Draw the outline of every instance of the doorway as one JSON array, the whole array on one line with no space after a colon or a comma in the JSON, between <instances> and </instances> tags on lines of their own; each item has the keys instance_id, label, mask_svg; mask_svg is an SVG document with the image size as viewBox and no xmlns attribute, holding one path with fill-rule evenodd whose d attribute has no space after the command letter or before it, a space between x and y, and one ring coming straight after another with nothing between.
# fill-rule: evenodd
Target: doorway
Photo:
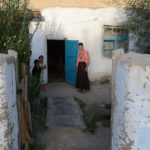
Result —
<instances>
[{"instance_id":1,"label":"doorway","mask_svg":"<svg viewBox=\"0 0 150 150\"><path fill-rule=\"evenodd\" d=\"M47 61L48 67L48 82L51 83L65 82L65 40L47 40L47 47L48 49L47 48L48 63Z\"/></svg>"}]
</instances>

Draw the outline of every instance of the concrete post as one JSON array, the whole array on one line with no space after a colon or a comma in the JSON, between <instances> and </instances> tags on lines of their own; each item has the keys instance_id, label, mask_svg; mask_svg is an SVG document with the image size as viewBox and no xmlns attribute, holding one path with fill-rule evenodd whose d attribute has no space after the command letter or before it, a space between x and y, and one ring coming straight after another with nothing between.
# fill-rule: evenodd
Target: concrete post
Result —
<instances>
[{"instance_id":1,"label":"concrete post","mask_svg":"<svg viewBox=\"0 0 150 150\"><path fill-rule=\"evenodd\" d=\"M18 87L19 82L18 73L18 53L16 51L12 50L8 50L8 55L13 56L15 61L15 67L16 73L16 77L17 89Z\"/></svg>"},{"instance_id":2,"label":"concrete post","mask_svg":"<svg viewBox=\"0 0 150 150\"><path fill-rule=\"evenodd\" d=\"M18 68L18 53L16 51L12 50L8 50L8 55L12 56L14 59L15 65L15 69L16 83L16 90L20 89L19 88L19 83ZM20 98L18 93L16 99L17 104L17 108L18 112L20 109L20 100L19 102ZM18 143L20 146L21 140L21 136L20 138L18 134L18 141L19 139ZM20 113L18 113L18 124L20 120L21 115L20 117Z\"/></svg>"},{"instance_id":3,"label":"concrete post","mask_svg":"<svg viewBox=\"0 0 150 150\"><path fill-rule=\"evenodd\" d=\"M120 56L125 54L123 49L120 49L113 51L112 56L112 80L111 84L112 82L111 91L111 109L113 113L114 106L115 92L115 88L114 90L115 84L115 73L116 73L115 69L117 62L117 61Z\"/></svg>"},{"instance_id":4,"label":"concrete post","mask_svg":"<svg viewBox=\"0 0 150 150\"><path fill-rule=\"evenodd\" d=\"M115 73L113 78L114 80L114 91L115 89L114 96L114 108L112 114L112 150L149 150L150 148L150 55L139 54L133 53L128 53L127 55L123 55L119 57L116 63L115 69Z\"/></svg>"},{"instance_id":5,"label":"concrete post","mask_svg":"<svg viewBox=\"0 0 150 150\"><path fill-rule=\"evenodd\" d=\"M17 150L19 149L18 144L18 136L19 128L18 119L18 115L16 97L16 82L15 69L15 65L14 58L11 56L4 54L0 54L0 150Z\"/></svg>"},{"instance_id":6,"label":"concrete post","mask_svg":"<svg viewBox=\"0 0 150 150\"><path fill-rule=\"evenodd\" d=\"M114 109L115 103L114 105L115 101L115 73L116 73L115 69L118 59L119 57L120 59L120 56L125 54L123 49L119 49L112 52L112 71L111 86L111 125L112 127L113 119L113 115Z\"/></svg>"}]
</instances>

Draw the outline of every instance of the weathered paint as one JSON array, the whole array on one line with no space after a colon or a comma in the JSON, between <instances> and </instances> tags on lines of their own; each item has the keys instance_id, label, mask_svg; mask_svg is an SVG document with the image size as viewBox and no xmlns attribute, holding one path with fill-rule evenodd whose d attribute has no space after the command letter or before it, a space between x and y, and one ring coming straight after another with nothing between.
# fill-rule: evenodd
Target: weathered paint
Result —
<instances>
[{"instance_id":1,"label":"weathered paint","mask_svg":"<svg viewBox=\"0 0 150 150\"><path fill-rule=\"evenodd\" d=\"M112 150L149 150L150 148L150 112L150 77L150 56L148 55L132 53L128 53L127 55L123 55L118 58L116 65L114 68L115 69L114 86L114 106L112 114Z\"/></svg>"},{"instance_id":2,"label":"weathered paint","mask_svg":"<svg viewBox=\"0 0 150 150\"><path fill-rule=\"evenodd\" d=\"M11 56L6 55L4 54L0 54L0 149L3 150L18 150L18 134L19 130L18 119L17 105L16 98L16 86L15 67L14 58Z\"/></svg>"},{"instance_id":3,"label":"weathered paint","mask_svg":"<svg viewBox=\"0 0 150 150\"><path fill-rule=\"evenodd\" d=\"M113 111L114 113L115 99L115 79L116 73L115 69L118 59L119 57L120 59L120 56L125 54L123 49L121 49L113 51L112 58L112 72L111 87L111 127L113 122L113 116L114 118L113 113L114 115Z\"/></svg>"},{"instance_id":4,"label":"weathered paint","mask_svg":"<svg viewBox=\"0 0 150 150\"><path fill-rule=\"evenodd\" d=\"M44 21L40 23L40 24L34 36L32 43L32 51L33 53L31 57L31 68L33 67L33 63L34 59L37 59L39 55L43 54L45 58L45 63L47 63L47 39L57 39L61 40L65 39L70 40L79 40L79 42L83 42L84 44L85 49L89 50L91 60L89 68L89 77L90 81L98 80L105 76L109 76L111 75L112 65L112 60L103 56L103 49L102 51L103 43L103 33L104 25L110 25L115 26L122 25L122 23L126 20L126 16L124 12L124 9L118 8L104 8L98 9L74 8L47 8L49 9L44 9L42 12L42 16L44 19ZM31 22L30 28L30 32L33 32L35 28L35 22ZM45 82L47 82L47 70L45 70ZM132 41L130 41L129 45L131 49L133 45L131 45Z\"/></svg>"},{"instance_id":5,"label":"weathered paint","mask_svg":"<svg viewBox=\"0 0 150 150\"><path fill-rule=\"evenodd\" d=\"M19 83L18 78L18 53L16 51L12 50L8 50L8 55L13 56L15 60L15 69L16 75L15 73L16 77L16 83L18 86L18 81Z\"/></svg>"}]
</instances>

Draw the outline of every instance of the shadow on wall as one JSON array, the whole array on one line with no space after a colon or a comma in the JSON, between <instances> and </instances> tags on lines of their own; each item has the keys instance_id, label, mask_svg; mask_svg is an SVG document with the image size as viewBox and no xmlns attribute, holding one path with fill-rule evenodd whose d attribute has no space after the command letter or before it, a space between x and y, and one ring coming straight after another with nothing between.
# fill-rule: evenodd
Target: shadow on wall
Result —
<instances>
[{"instance_id":1,"label":"shadow on wall","mask_svg":"<svg viewBox=\"0 0 150 150\"><path fill-rule=\"evenodd\" d=\"M50 23L50 21L45 22L44 28L43 32L45 32L45 35L47 39L54 40L64 40L65 37L66 39L65 34L65 33L62 26L62 22L58 19L57 18L56 16L53 16Z\"/></svg>"},{"instance_id":2,"label":"shadow on wall","mask_svg":"<svg viewBox=\"0 0 150 150\"><path fill-rule=\"evenodd\" d=\"M82 31L83 39L85 43L88 48L87 50L88 50L90 54L90 58L91 62L89 68L89 79L92 81L96 80L100 80L102 78L106 76L110 76L111 74L111 68L112 64L111 63L111 59L109 59L103 56L103 48L102 50L103 44L103 37L102 32L103 26L99 26L98 21L93 21L89 23L90 28L87 27ZM94 29L92 28L95 27Z\"/></svg>"},{"instance_id":3,"label":"shadow on wall","mask_svg":"<svg viewBox=\"0 0 150 150\"><path fill-rule=\"evenodd\" d=\"M42 55L44 56L44 62L47 66L47 41L48 39L53 40L63 40L65 38L63 29L61 25L61 23L54 15L51 19L51 23L50 21L46 22L40 22L36 32L33 38L32 43L32 53L30 65L31 65L31 71L32 69L34 64L33 63L36 58L37 60L40 55ZM44 74L44 80L46 84L48 80L47 76L49 70L45 69ZM36 25L34 25L38 22L31 22L34 24L31 24L31 33L36 27Z\"/></svg>"}]
</instances>

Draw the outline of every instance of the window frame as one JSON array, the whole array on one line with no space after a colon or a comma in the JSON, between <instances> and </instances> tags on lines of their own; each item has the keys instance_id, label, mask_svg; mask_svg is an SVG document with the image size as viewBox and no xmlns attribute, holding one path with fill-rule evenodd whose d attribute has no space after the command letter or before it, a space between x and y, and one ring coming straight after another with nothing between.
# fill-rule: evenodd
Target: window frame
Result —
<instances>
[{"instance_id":1,"label":"window frame","mask_svg":"<svg viewBox=\"0 0 150 150\"><path fill-rule=\"evenodd\" d=\"M103 32L103 55L104 57L109 58L110 58L111 60L112 56L104 56L104 51L105 49L113 51L113 50L117 50L118 48L118 41L127 41L128 45L128 49L129 47L129 38L127 37L122 37L122 36L121 32L122 33L120 30L120 34L119 37L105 37L104 32L105 28L113 28L111 29L116 28L122 30L120 29L127 29L127 27L121 26L109 26L105 25L103 29L104 29ZM105 40L106 41L110 41L110 40L115 42L115 47L113 48L105 48L104 45Z\"/></svg>"}]
</instances>

